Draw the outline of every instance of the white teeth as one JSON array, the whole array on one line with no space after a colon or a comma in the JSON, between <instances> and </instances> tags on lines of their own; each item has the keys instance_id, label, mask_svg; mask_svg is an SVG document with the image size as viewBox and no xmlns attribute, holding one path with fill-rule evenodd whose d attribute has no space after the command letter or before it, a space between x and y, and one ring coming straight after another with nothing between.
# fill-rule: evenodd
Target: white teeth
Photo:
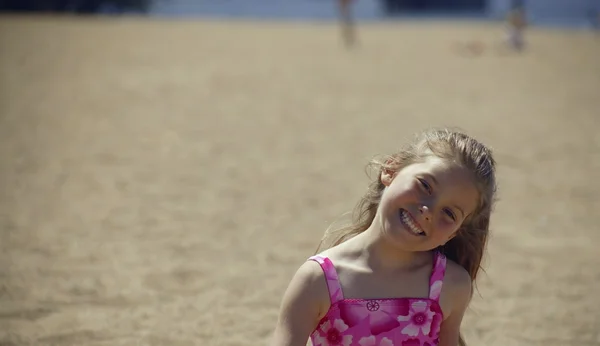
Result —
<instances>
[{"instance_id":1,"label":"white teeth","mask_svg":"<svg viewBox=\"0 0 600 346\"><path fill-rule=\"evenodd\" d=\"M408 226L409 229L413 234L418 235L425 235L425 233L419 229L419 227L415 225L412 219L405 210L401 210L401 217L404 224Z\"/></svg>"}]
</instances>

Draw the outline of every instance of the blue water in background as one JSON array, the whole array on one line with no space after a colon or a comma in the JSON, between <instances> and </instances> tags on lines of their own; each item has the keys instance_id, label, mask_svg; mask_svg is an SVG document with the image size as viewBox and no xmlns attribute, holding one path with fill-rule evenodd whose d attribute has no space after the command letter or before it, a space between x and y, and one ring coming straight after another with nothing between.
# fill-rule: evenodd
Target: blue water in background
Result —
<instances>
[{"instance_id":1,"label":"blue water in background","mask_svg":"<svg viewBox=\"0 0 600 346\"><path fill-rule=\"evenodd\" d=\"M337 0L156 0L149 15L159 16L227 18L272 19L322 21L336 20L338 16L336 6ZM442 13L410 14L395 15L391 17L385 14L381 2L376 0L356 0L351 7L355 19L362 21L376 21L389 19L408 18L428 19L433 18L460 18L483 19L488 18L485 13L480 12Z\"/></svg>"},{"instance_id":2,"label":"blue water in background","mask_svg":"<svg viewBox=\"0 0 600 346\"><path fill-rule=\"evenodd\" d=\"M151 11L151 15L169 16L202 17L221 18L226 17L268 19L327 20L337 19L337 14L334 0L157 0ZM358 20L377 20L385 18L378 2L361 0L354 3L353 12Z\"/></svg>"},{"instance_id":3,"label":"blue water in background","mask_svg":"<svg viewBox=\"0 0 600 346\"><path fill-rule=\"evenodd\" d=\"M147 15L158 17L178 17L223 19L227 18L267 20L271 19L291 21L326 21L337 20L336 0L156 0ZM406 20L425 20L448 19L473 20L496 20L503 19L491 16L485 12L433 13L429 12L424 14L409 13L391 16L385 15L381 2L377 0L358 0L353 3L353 13L356 20L361 21ZM529 17L530 24L544 26L565 27L576 28L589 27L589 22L584 18L579 17L555 18L541 18ZM108 7L105 12L113 12Z\"/></svg>"}]
</instances>

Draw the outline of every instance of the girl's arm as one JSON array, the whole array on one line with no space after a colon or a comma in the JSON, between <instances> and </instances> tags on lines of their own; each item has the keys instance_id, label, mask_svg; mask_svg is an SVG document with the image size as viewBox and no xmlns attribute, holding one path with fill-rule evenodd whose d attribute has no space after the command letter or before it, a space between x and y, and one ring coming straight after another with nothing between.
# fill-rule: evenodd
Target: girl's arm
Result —
<instances>
[{"instance_id":1,"label":"girl's arm","mask_svg":"<svg viewBox=\"0 0 600 346\"><path fill-rule=\"evenodd\" d=\"M271 346L305 346L310 335L329 308L329 297L326 280L319 264L313 261L307 261L299 268L291 280L284 294L281 305L279 316L271 343Z\"/></svg>"},{"instance_id":2,"label":"girl's arm","mask_svg":"<svg viewBox=\"0 0 600 346\"><path fill-rule=\"evenodd\" d=\"M459 346L460 328L464 314L471 298L472 286L472 281L467 271L460 267L448 265L443 290L447 290L443 294L447 294L446 299L451 302L451 307L449 313L442 323L439 336L439 346Z\"/></svg>"}]
</instances>

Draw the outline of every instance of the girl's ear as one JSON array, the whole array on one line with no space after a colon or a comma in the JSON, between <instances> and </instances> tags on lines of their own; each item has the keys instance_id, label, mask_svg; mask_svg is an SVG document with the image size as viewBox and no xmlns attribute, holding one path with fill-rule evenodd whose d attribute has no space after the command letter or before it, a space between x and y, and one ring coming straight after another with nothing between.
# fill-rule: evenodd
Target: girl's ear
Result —
<instances>
[{"instance_id":1,"label":"girl's ear","mask_svg":"<svg viewBox=\"0 0 600 346\"><path fill-rule=\"evenodd\" d=\"M387 159L389 160L386 160L385 164L382 169L380 179L382 183L386 187L390 185L394 178L397 172L389 167L393 167L393 160L391 159Z\"/></svg>"},{"instance_id":2,"label":"girl's ear","mask_svg":"<svg viewBox=\"0 0 600 346\"><path fill-rule=\"evenodd\" d=\"M385 170L382 170L380 179L381 179L382 184L387 187L388 186L390 185L393 179L393 175L389 170L383 169Z\"/></svg>"}]
</instances>

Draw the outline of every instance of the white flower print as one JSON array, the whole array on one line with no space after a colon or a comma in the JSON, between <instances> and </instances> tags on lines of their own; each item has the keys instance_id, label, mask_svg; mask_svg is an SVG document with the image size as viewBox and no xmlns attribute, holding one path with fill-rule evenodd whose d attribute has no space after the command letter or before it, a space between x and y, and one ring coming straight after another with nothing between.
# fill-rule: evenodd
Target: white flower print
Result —
<instances>
[{"instance_id":1,"label":"white flower print","mask_svg":"<svg viewBox=\"0 0 600 346\"><path fill-rule=\"evenodd\" d=\"M371 336L367 337L363 337L359 342L359 345L362 346L375 346L376 340L375 336Z\"/></svg>"},{"instance_id":2,"label":"white flower print","mask_svg":"<svg viewBox=\"0 0 600 346\"><path fill-rule=\"evenodd\" d=\"M337 345L345 346L349 346L352 342L352 335L343 335L343 332L347 330L348 326L344 322L342 319L336 319L332 326L330 321L327 321L321 325L320 330L320 334L315 339L316 343L315 346L339 346Z\"/></svg>"},{"instance_id":3,"label":"white flower print","mask_svg":"<svg viewBox=\"0 0 600 346\"><path fill-rule=\"evenodd\" d=\"M400 322L404 322L409 321L409 323L406 327L402 329L401 333L410 336L417 336L420 330L425 336L429 334L432 322L433 317L435 313L429 309L429 305L426 302L418 301L412 303L410 307L409 314L406 316L398 316L397 319Z\"/></svg>"},{"instance_id":4,"label":"white flower print","mask_svg":"<svg viewBox=\"0 0 600 346\"><path fill-rule=\"evenodd\" d=\"M376 344L376 340L375 336L371 336L369 337L363 337L359 342L360 346L394 346L392 341L389 338L385 337L381 340L379 344Z\"/></svg>"}]
</instances>

